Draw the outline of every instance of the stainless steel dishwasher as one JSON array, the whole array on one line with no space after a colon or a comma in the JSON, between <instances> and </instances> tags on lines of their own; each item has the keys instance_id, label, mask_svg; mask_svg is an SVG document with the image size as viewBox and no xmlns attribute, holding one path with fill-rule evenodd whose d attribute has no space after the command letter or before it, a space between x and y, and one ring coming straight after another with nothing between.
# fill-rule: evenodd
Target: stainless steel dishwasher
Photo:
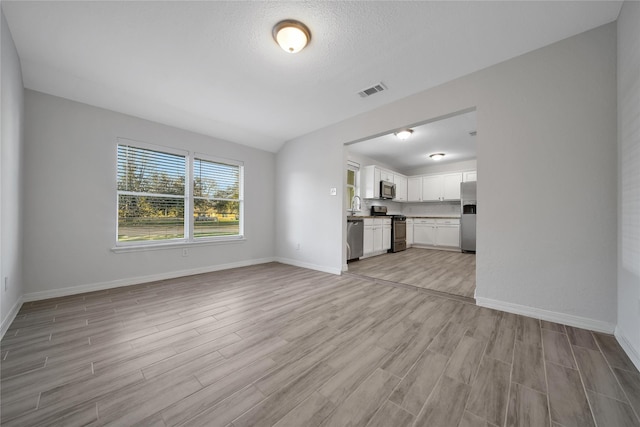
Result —
<instances>
[{"instance_id":1,"label":"stainless steel dishwasher","mask_svg":"<svg viewBox=\"0 0 640 427\"><path fill-rule=\"evenodd\" d=\"M363 256L363 247L364 225L363 218L358 218L350 217L347 222L347 261L356 260Z\"/></svg>"}]
</instances>

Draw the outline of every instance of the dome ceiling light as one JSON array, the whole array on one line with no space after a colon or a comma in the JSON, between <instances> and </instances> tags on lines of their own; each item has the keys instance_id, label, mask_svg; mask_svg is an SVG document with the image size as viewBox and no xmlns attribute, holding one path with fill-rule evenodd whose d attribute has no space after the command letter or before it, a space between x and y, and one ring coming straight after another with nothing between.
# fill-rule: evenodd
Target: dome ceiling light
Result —
<instances>
[{"instance_id":1,"label":"dome ceiling light","mask_svg":"<svg viewBox=\"0 0 640 427\"><path fill-rule=\"evenodd\" d=\"M402 141L404 141L410 138L413 132L413 130L411 129L404 129L397 132L395 132L395 136Z\"/></svg>"},{"instance_id":2,"label":"dome ceiling light","mask_svg":"<svg viewBox=\"0 0 640 427\"><path fill-rule=\"evenodd\" d=\"M289 53L296 53L300 51L308 44L311 39L311 34L307 26L301 22L294 20L283 20L276 24L273 29L272 34L274 39L280 46L284 50Z\"/></svg>"},{"instance_id":3,"label":"dome ceiling light","mask_svg":"<svg viewBox=\"0 0 640 427\"><path fill-rule=\"evenodd\" d=\"M428 156L435 161L438 161L442 159L445 155L444 153L435 153Z\"/></svg>"}]
</instances>

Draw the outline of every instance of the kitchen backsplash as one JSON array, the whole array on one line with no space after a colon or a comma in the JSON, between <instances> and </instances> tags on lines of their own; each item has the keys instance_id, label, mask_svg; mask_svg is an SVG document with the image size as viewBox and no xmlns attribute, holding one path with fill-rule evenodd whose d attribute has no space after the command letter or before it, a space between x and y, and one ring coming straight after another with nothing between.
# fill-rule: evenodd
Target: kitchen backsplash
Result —
<instances>
[{"instance_id":1,"label":"kitchen backsplash","mask_svg":"<svg viewBox=\"0 0 640 427\"><path fill-rule=\"evenodd\" d=\"M402 214L409 216L433 215L436 216L457 216L461 214L461 207L460 202L443 202L441 203L406 203L402 204Z\"/></svg>"},{"instance_id":2,"label":"kitchen backsplash","mask_svg":"<svg viewBox=\"0 0 640 427\"><path fill-rule=\"evenodd\" d=\"M365 199L362 206L363 214L368 215L370 211L371 206L378 206L380 205L387 206L387 211L389 215L396 214L403 214L402 210L404 205L401 203L385 200Z\"/></svg>"},{"instance_id":3,"label":"kitchen backsplash","mask_svg":"<svg viewBox=\"0 0 640 427\"><path fill-rule=\"evenodd\" d=\"M436 216L458 216L461 212L460 202L425 203L401 203L383 200L377 200L365 199L362 204L362 214L367 215L369 214L371 206L378 205L383 205L388 207L388 214L402 214L408 216L427 216L431 215Z\"/></svg>"}]
</instances>

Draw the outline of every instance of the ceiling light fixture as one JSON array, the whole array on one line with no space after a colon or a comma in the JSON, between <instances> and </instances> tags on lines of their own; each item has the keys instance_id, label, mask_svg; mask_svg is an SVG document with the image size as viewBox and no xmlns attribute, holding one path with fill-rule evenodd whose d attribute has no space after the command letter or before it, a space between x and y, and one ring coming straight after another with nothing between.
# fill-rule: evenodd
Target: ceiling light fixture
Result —
<instances>
[{"instance_id":1,"label":"ceiling light fixture","mask_svg":"<svg viewBox=\"0 0 640 427\"><path fill-rule=\"evenodd\" d=\"M403 141L409 139L411 136L413 132L413 130L411 129L404 129L397 132L395 132L395 136L399 139Z\"/></svg>"},{"instance_id":2,"label":"ceiling light fixture","mask_svg":"<svg viewBox=\"0 0 640 427\"><path fill-rule=\"evenodd\" d=\"M436 161L438 161L442 159L445 155L444 153L436 153L429 155L430 158Z\"/></svg>"},{"instance_id":3,"label":"ceiling light fixture","mask_svg":"<svg viewBox=\"0 0 640 427\"><path fill-rule=\"evenodd\" d=\"M283 20L275 25L272 32L274 40L279 44L282 49L289 53L296 53L302 50L309 42L311 38L311 33L306 25L296 20Z\"/></svg>"}]
</instances>

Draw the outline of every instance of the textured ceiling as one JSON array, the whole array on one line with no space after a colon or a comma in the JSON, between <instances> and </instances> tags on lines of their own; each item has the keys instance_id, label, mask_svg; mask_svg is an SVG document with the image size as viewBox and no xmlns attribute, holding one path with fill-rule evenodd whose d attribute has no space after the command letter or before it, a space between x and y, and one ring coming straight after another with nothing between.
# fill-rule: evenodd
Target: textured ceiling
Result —
<instances>
[{"instance_id":1,"label":"textured ceiling","mask_svg":"<svg viewBox=\"0 0 640 427\"><path fill-rule=\"evenodd\" d=\"M266 2L146 1L136 2L114 1L40 2L1 1L22 62L24 82L28 88L275 152L285 141L510 58L615 20L622 2L605 1L499 2ZM271 36L272 25L285 18L300 19L312 30L312 41L306 49L295 55L287 54L276 45ZM382 80L389 90L364 99L357 92Z\"/></svg>"},{"instance_id":2,"label":"textured ceiling","mask_svg":"<svg viewBox=\"0 0 640 427\"><path fill-rule=\"evenodd\" d=\"M477 130L476 112L474 111L435 121L411 128L415 131L407 141L401 141L392 133L349 145L349 151L366 156L390 167L395 171L408 174L413 170L421 167L476 159L476 137L468 134ZM437 162L427 157L434 153L445 153L445 157Z\"/></svg>"}]
</instances>

